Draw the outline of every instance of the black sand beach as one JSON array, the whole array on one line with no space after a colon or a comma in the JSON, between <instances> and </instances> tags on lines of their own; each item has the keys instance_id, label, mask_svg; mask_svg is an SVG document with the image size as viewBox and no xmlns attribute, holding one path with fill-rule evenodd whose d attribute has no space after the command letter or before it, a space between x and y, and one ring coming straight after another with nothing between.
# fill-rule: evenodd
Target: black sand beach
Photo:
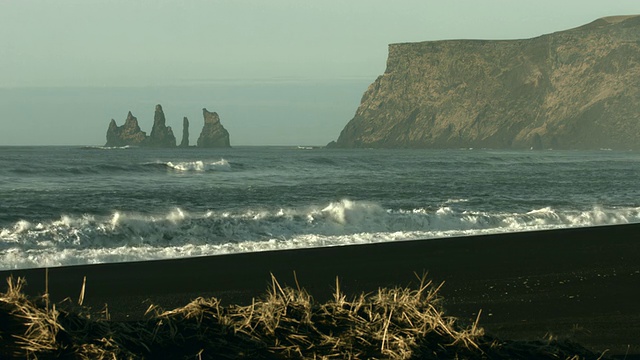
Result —
<instances>
[{"instance_id":1,"label":"black sand beach","mask_svg":"<svg viewBox=\"0 0 640 360\"><path fill-rule=\"evenodd\" d=\"M270 284L272 273L281 283L296 287L295 278L318 301L330 298L338 276L341 288L347 295L373 291L381 287L405 286L419 282L416 276L428 273L428 279L444 284L440 291L447 314L472 323L481 309L480 324L489 333L507 339L539 339L548 334L560 338L569 337L591 350L632 359L640 356L640 224L619 225L425 240L204 257L185 259L49 268L48 273L49 298L56 302L68 297L77 299L86 275L85 305L100 311L106 303L112 319L139 319L151 303L169 309L182 306L198 296L215 296L225 304L250 304L254 297L263 295ZM27 281L26 293L34 296L45 292L46 269L0 271L0 277L24 277Z\"/></svg>"}]
</instances>

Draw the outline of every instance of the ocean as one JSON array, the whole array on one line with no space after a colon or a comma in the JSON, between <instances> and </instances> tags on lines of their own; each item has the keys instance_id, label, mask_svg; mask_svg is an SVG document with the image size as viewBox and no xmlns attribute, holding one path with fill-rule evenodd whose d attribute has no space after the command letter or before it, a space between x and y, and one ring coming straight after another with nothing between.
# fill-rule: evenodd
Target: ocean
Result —
<instances>
[{"instance_id":1,"label":"ocean","mask_svg":"<svg viewBox=\"0 0 640 360\"><path fill-rule=\"evenodd\" d=\"M465 149L454 150L328 149L312 147L236 147L229 149L161 149L82 147L13 147L0 147L0 270L213 255L219 254L395 241L570 227L640 222L640 153L608 151L520 151Z\"/></svg>"}]
</instances>

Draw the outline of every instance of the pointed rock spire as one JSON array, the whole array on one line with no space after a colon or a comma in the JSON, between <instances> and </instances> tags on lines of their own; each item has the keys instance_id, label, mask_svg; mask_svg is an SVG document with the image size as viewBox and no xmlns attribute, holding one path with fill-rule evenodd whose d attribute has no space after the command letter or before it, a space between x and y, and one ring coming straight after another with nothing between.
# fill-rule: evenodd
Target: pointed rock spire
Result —
<instances>
[{"instance_id":1,"label":"pointed rock spire","mask_svg":"<svg viewBox=\"0 0 640 360\"><path fill-rule=\"evenodd\" d=\"M219 147L230 147L229 133L222 125L220 122L220 118L216 112L210 112L205 108L203 108L204 125L201 133L197 141L197 146L200 147L210 148Z\"/></svg>"},{"instance_id":2,"label":"pointed rock spire","mask_svg":"<svg viewBox=\"0 0 640 360\"><path fill-rule=\"evenodd\" d=\"M148 145L152 147L176 147L176 140L171 127L166 126L166 121L162 106L158 104L155 109L154 120L154 124L151 132L149 138Z\"/></svg>"},{"instance_id":3,"label":"pointed rock spire","mask_svg":"<svg viewBox=\"0 0 640 360\"><path fill-rule=\"evenodd\" d=\"M107 140L106 146L110 147L133 146L142 146L146 144L147 136L145 132L141 131L136 118L129 112L125 121L125 125L118 126L113 118L109 125L106 136Z\"/></svg>"},{"instance_id":4,"label":"pointed rock spire","mask_svg":"<svg viewBox=\"0 0 640 360\"><path fill-rule=\"evenodd\" d=\"M182 140L180 146L181 147L189 147L189 121L187 117L183 117L183 133Z\"/></svg>"},{"instance_id":5,"label":"pointed rock spire","mask_svg":"<svg viewBox=\"0 0 640 360\"><path fill-rule=\"evenodd\" d=\"M137 118L129 111L124 125L118 126L113 118L110 122L106 133L107 140L106 146L115 147L128 146L126 145L163 148L176 147L176 139L170 126L166 126L166 119L161 104L155 106L154 122L153 127L149 136L143 131L139 127ZM197 141L198 147L230 147L229 133L222 125L219 117L216 112L209 112L205 107L203 110L204 124L202 131ZM189 147L189 121L187 117L184 117L182 139L179 147Z\"/></svg>"}]
</instances>

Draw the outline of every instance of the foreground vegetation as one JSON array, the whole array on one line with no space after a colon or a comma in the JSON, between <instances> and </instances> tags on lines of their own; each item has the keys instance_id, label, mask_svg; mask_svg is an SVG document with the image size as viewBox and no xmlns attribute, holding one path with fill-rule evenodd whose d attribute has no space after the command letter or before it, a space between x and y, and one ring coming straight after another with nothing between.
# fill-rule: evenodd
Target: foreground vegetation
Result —
<instances>
[{"instance_id":1,"label":"foreground vegetation","mask_svg":"<svg viewBox=\"0 0 640 360\"><path fill-rule=\"evenodd\" d=\"M222 306L217 298L198 298L183 307L168 311L151 306L143 321L112 321L106 312L99 316L70 301L50 305L46 295L36 299L27 298L21 290L25 284L22 279L8 279L8 291L0 294L0 358L32 358L127 359L154 358L181 359L371 359L598 359L602 357L570 341L549 340L531 341L505 341L486 335L477 322L463 328L453 317L444 316L437 293L439 289L423 279L416 289L404 288L382 289L375 293L360 295L349 299L341 292L337 282L334 298L326 303L317 303L304 289L283 287L273 278L271 287L263 298L255 300L251 306Z\"/></svg>"}]
</instances>

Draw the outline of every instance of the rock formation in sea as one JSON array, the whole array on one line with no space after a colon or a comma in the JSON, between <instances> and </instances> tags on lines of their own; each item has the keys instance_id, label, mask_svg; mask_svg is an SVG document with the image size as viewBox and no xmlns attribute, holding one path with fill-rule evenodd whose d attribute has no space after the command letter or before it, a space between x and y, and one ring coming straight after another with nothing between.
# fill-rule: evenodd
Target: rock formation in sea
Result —
<instances>
[{"instance_id":1,"label":"rock formation in sea","mask_svg":"<svg viewBox=\"0 0 640 360\"><path fill-rule=\"evenodd\" d=\"M118 127L114 119L111 120L106 135L107 141L105 146L111 147L134 146L144 146L148 137L145 132L141 130L138 124L137 118L133 116L131 112L129 112L125 121L124 125Z\"/></svg>"},{"instance_id":2,"label":"rock formation in sea","mask_svg":"<svg viewBox=\"0 0 640 360\"><path fill-rule=\"evenodd\" d=\"M166 119L161 105L156 105L155 111L153 128L149 136L139 128L137 119L129 111L125 124L121 126L117 126L116 121L112 119L109 125L106 136L107 140L106 146L112 147L133 146L167 148L176 147L176 139L170 126L166 126ZM203 108L204 124L201 134L197 141L197 146L209 148L218 147L230 147L229 132L221 125L219 115L215 112L210 112ZM187 117L183 117L183 133L180 147L189 147L189 121Z\"/></svg>"},{"instance_id":3,"label":"rock formation in sea","mask_svg":"<svg viewBox=\"0 0 640 360\"><path fill-rule=\"evenodd\" d=\"M180 147L189 147L189 122L187 117L183 117L183 134L182 139L180 145Z\"/></svg>"},{"instance_id":4,"label":"rock formation in sea","mask_svg":"<svg viewBox=\"0 0 640 360\"><path fill-rule=\"evenodd\" d=\"M230 147L229 132L224 128L220 122L220 118L216 112L210 112L205 108L203 109L204 125L202 131L197 141L197 146L206 148L223 147Z\"/></svg>"},{"instance_id":5,"label":"rock formation in sea","mask_svg":"<svg viewBox=\"0 0 640 360\"><path fill-rule=\"evenodd\" d=\"M162 106L159 104L155 106L154 123L150 134L148 139L147 146L154 147L176 147L176 139L170 126L166 126L166 121Z\"/></svg>"},{"instance_id":6,"label":"rock formation in sea","mask_svg":"<svg viewBox=\"0 0 640 360\"><path fill-rule=\"evenodd\" d=\"M364 93L359 107L336 141L328 145L338 147L479 148L594 149L640 149L640 15L603 18L577 28L523 40L453 40L395 44L390 45L386 69Z\"/></svg>"}]
</instances>

